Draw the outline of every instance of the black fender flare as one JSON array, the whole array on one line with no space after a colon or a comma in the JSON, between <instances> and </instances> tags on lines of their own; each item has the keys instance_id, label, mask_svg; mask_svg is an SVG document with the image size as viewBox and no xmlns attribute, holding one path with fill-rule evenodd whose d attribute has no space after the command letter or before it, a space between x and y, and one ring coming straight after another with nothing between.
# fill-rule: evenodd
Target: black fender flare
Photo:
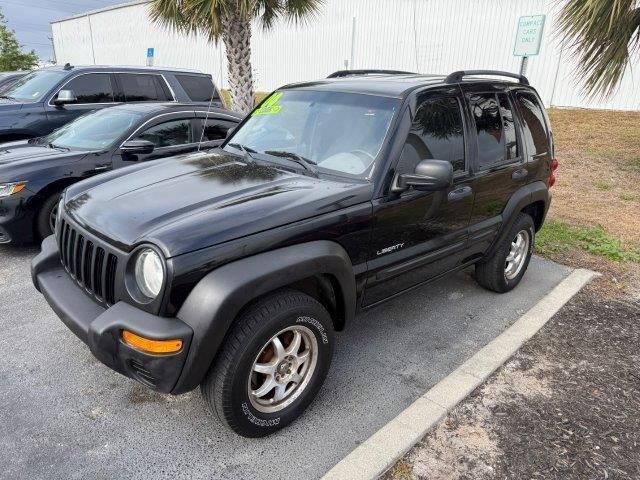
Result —
<instances>
[{"instance_id":1,"label":"black fender flare","mask_svg":"<svg viewBox=\"0 0 640 480\"><path fill-rule=\"evenodd\" d=\"M313 275L326 274L335 278L342 298L344 320L349 320L355 315L356 303L356 291L355 276L350 258L342 246L332 241L314 241L282 248L244 258L222 266L209 273L197 283L178 312L177 317L191 327L194 333L189 352L182 372L172 392L177 394L189 391L201 383L216 355L228 331L241 309L251 301L269 292Z\"/></svg>"},{"instance_id":2,"label":"black fender flare","mask_svg":"<svg viewBox=\"0 0 640 480\"><path fill-rule=\"evenodd\" d=\"M550 204L551 196L550 192L546 184L542 181L536 181L522 187L513 194L507 203L502 213L502 224L499 235L496 238L491 246L485 254L485 258L491 257L499 245L505 238L515 221L517 214L526 207L538 201L543 201L545 206L544 209L543 220L546 215Z\"/></svg>"}]
</instances>

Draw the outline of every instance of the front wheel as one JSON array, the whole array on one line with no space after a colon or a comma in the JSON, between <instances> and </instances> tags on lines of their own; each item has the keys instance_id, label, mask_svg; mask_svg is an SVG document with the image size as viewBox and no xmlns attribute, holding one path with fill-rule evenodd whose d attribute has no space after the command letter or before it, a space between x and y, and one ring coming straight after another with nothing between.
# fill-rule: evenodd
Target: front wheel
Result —
<instances>
[{"instance_id":1,"label":"front wheel","mask_svg":"<svg viewBox=\"0 0 640 480\"><path fill-rule=\"evenodd\" d=\"M60 193L55 193L47 198L43 203L37 215L36 222L36 233L40 240L42 240L53 233L55 230L55 221L57 213L57 208L60 197Z\"/></svg>"},{"instance_id":2,"label":"front wheel","mask_svg":"<svg viewBox=\"0 0 640 480\"><path fill-rule=\"evenodd\" d=\"M261 437L279 430L300 416L318 392L329 370L334 348L333 324L327 310L312 297L294 290L280 290L254 303L244 311L236 321L219 354L201 386L203 396L211 409L222 422L239 434L246 437Z\"/></svg>"},{"instance_id":3,"label":"front wheel","mask_svg":"<svg viewBox=\"0 0 640 480\"><path fill-rule=\"evenodd\" d=\"M519 284L526 271L533 251L535 238L535 228L534 223L530 215L520 212L506 237L498 245L492 256L483 262L476 264L476 279L481 286L499 293L503 293L511 290Z\"/></svg>"}]
</instances>

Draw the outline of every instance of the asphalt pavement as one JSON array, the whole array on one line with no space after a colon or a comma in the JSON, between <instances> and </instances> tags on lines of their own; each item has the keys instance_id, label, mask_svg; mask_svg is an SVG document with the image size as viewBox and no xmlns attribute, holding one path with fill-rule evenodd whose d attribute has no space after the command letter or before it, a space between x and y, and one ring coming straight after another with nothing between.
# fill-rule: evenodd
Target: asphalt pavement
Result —
<instances>
[{"instance_id":1,"label":"asphalt pavement","mask_svg":"<svg viewBox=\"0 0 640 480\"><path fill-rule=\"evenodd\" d=\"M33 287L29 274L29 262L36 249L0 247L0 406L0 478L78 478L299 479L318 478L363 441L516 320L571 272L568 268L534 257L519 288L503 296L478 288L469 269L407 294L360 315L339 334L335 357L323 389L300 420L269 438L245 440L224 428L206 408L198 390L178 397L158 394L108 369L93 358L86 346L64 326Z\"/></svg>"}]
</instances>

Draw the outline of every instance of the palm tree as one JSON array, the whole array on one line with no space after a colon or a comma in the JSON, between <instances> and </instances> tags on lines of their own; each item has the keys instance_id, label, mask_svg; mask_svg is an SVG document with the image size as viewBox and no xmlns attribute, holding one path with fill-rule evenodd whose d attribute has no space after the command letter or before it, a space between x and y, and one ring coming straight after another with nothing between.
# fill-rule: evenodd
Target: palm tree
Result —
<instances>
[{"instance_id":1,"label":"palm tree","mask_svg":"<svg viewBox=\"0 0 640 480\"><path fill-rule=\"evenodd\" d=\"M615 90L622 78L631 58L640 50L640 3L636 0L567 0L561 11L559 19L559 27L565 38L565 43L579 62L578 73L585 78L585 91L591 96L608 96Z\"/></svg>"},{"instance_id":2,"label":"palm tree","mask_svg":"<svg viewBox=\"0 0 640 480\"><path fill-rule=\"evenodd\" d=\"M264 29L271 29L277 19L283 18L289 21L300 22L318 12L320 6L325 0L152 0L150 13L152 20L181 32L190 33L202 33L208 36L209 40L216 42L222 38L226 51L228 66L228 74L232 100L232 108L243 113L250 111L253 106L253 83L251 65L251 21L257 19Z\"/></svg>"}]
</instances>

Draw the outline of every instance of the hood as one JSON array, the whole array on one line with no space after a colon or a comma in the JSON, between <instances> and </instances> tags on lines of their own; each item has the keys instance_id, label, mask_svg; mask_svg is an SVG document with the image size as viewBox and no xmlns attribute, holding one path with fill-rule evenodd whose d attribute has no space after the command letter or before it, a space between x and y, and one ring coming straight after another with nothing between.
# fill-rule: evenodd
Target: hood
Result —
<instances>
[{"instance_id":1,"label":"hood","mask_svg":"<svg viewBox=\"0 0 640 480\"><path fill-rule=\"evenodd\" d=\"M3 144L0 144L0 182L28 180L30 175L43 169L56 165L64 164L83 157L90 152L77 150L69 151L61 149L52 148L42 145L31 144L26 141L20 141Z\"/></svg>"},{"instance_id":2,"label":"hood","mask_svg":"<svg viewBox=\"0 0 640 480\"><path fill-rule=\"evenodd\" d=\"M312 178L304 175L289 172L275 166L244 162L240 157L218 150L213 152L191 155L158 161L152 166L98 184L86 183L87 188L83 190L81 182L69 190L65 199L66 209L73 218L86 228L123 250L128 250L139 243L150 242L160 247L168 258L245 236L370 200L372 191L371 185L365 182L355 183Z\"/></svg>"},{"instance_id":3,"label":"hood","mask_svg":"<svg viewBox=\"0 0 640 480\"><path fill-rule=\"evenodd\" d=\"M19 110L23 107L24 103L19 101L8 99L0 98L0 114L4 114L13 111Z\"/></svg>"}]
</instances>

